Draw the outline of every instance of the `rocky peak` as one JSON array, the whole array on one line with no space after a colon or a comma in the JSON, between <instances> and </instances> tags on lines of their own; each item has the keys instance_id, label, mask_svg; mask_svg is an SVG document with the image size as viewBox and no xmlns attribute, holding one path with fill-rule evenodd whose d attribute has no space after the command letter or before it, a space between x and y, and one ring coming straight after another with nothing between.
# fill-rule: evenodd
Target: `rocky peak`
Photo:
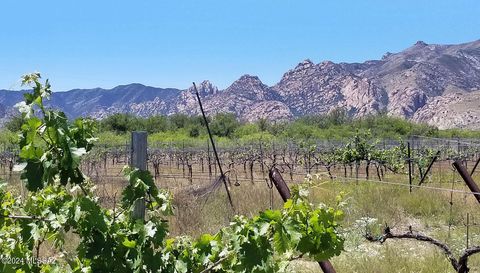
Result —
<instances>
[{"instance_id":1,"label":"rocky peak","mask_svg":"<svg viewBox=\"0 0 480 273\"><path fill-rule=\"evenodd\" d=\"M320 65L322 67L331 67L336 66L334 65L336 64L331 61L326 60L326 61L321 62Z\"/></svg>"},{"instance_id":2,"label":"rocky peak","mask_svg":"<svg viewBox=\"0 0 480 273\"><path fill-rule=\"evenodd\" d=\"M330 61L325 61L315 65L310 60L306 60L298 64L298 65L293 69L284 74L281 80L274 88L282 94L294 92L302 92L308 89L318 89L318 86L329 80L330 78L350 74L341 66L343 65L336 64Z\"/></svg>"},{"instance_id":3,"label":"rocky peak","mask_svg":"<svg viewBox=\"0 0 480 273\"><path fill-rule=\"evenodd\" d=\"M414 44L414 46L421 47L428 46L428 44L423 41L420 40L418 41Z\"/></svg>"},{"instance_id":4,"label":"rocky peak","mask_svg":"<svg viewBox=\"0 0 480 273\"><path fill-rule=\"evenodd\" d=\"M390 52L386 52L382 57L381 60L385 60L389 58L389 57L393 55L394 54Z\"/></svg>"},{"instance_id":5,"label":"rocky peak","mask_svg":"<svg viewBox=\"0 0 480 273\"><path fill-rule=\"evenodd\" d=\"M317 65L318 69L317 73L320 73L326 76L344 76L349 74L343 67L342 65L329 61L324 61Z\"/></svg>"},{"instance_id":6,"label":"rocky peak","mask_svg":"<svg viewBox=\"0 0 480 273\"><path fill-rule=\"evenodd\" d=\"M218 93L218 87L214 86L210 81L206 80L203 80L198 87L199 94L202 96L214 95L214 94Z\"/></svg>"},{"instance_id":7,"label":"rocky peak","mask_svg":"<svg viewBox=\"0 0 480 273\"><path fill-rule=\"evenodd\" d=\"M281 89L283 88L279 87L281 88L278 87L284 85L282 84L287 84L292 81L298 79L310 76L314 74L316 70L316 66L311 60L307 59L298 64L295 68L288 71L283 75L281 81L275 87L276 90Z\"/></svg>"},{"instance_id":8,"label":"rocky peak","mask_svg":"<svg viewBox=\"0 0 480 273\"><path fill-rule=\"evenodd\" d=\"M263 84L261 80L256 76L246 74L242 76L239 79L234 82L233 82L231 86L226 89L228 90L261 90L269 87L264 84Z\"/></svg>"},{"instance_id":9,"label":"rocky peak","mask_svg":"<svg viewBox=\"0 0 480 273\"><path fill-rule=\"evenodd\" d=\"M214 86L209 80L205 80L201 82L201 83L197 85L197 89L201 97L205 97L211 95L217 94L218 92L218 87ZM188 92L189 93L193 93L194 95L195 91L193 85L187 90Z\"/></svg>"},{"instance_id":10,"label":"rocky peak","mask_svg":"<svg viewBox=\"0 0 480 273\"><path fill-rule=\"evenodd\" d=\"M305 60L299 63L293 70L295 71L299 71L311 68L315 66L315 64L309 59L305 59Z\"/></svg>"},{"instance_id":11,"label":"rocky peak","mask_svg":"<svg viewBox=\"0 0 480 273\"><path fill-rule=\"evenodd\" d=\"M247 74L240 77L239 79L232 83L233 84L224 91L228 94L233 94L250 99L258 99L263 100L270 96L271 91L268 86L264 84L257 76L253 76Z\"/></svg>"},{"instance_id":12,"label":"rocky peak","mask_svg":"<svg viewBox=\"0 0 480 273\"><path fill-rule=\"evenodd\" d=\"M260 77L253 75L245 74L241 76L236 82L249 82L257 84L263 84L259 78Z\"/></svg>"},{"instance_id":13,"label":"rocky peak","mask_svg":"<svg viewBox=\"0 0 480 273\"><path fill-rule=\"evenodd\" d=\"M422 41L417 41L414 45L410 47L406 50L402 52L396 54L392 54L395 56L391 60L396 61L393 59L402 60L400 59L407 60L412 60L418 62L426 62L427 60L431 60L444 54L443 50L445 47L440 45L432 44L428 44Z\"/></svg>"},{"instance_id":14,"label":"rocky peak","mask_svg":"<svg viewBox=\"0 0 480 273\"><path fill-rule=\"evenodd\" d=\"M303 61L297 64L298 65L294 68L286 72L283 76L284 77L288 77L289 75L302 74L308 73L308 71L315 69L315 65L311 60L307 59Z\"/></svg>"}]
</instances>

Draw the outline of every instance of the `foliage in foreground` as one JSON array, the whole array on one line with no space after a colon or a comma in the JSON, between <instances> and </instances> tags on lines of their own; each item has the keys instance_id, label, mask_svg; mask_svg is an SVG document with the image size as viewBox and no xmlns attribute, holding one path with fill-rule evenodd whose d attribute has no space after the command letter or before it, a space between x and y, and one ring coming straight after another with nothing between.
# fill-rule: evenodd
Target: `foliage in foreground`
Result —
<instances>
[{"instance_id":1,"label":"foliage in foreground","mask_svg":"<svg viewBox=\"0 0 480 273\"><path fill-rule=\"evenodd\" d=\"M22 173L22 178L30 192L26 200L16 198L2 186L0 192L0 272L203 272L207 270L214 272L278 272L284 270L290 261L304 256L319 261L339 254L343 248L343 240L337 232L338 222L343 216L340 210L311 204L307 199L307 190L294 187L291 199L287 201L282 210L267 210L250 219L237 215L228 227L222 229L215 235L205 234L196 239L187 237L169 238L168 224L164 217L172 214L170 193L157 188L149 172L125 167L124 173L129 182L122 195L122 203L111 209L102 208L95 196L93 183L79 170L79 159L93 147L93 124L88 120L78 120L70 124L64 114L44 107L43 100L50 95L50 84L41 85L39 73L24 76L23 83L33 85L34 92L25 94L25 101L18 105L24 121L20 143L22 164L17 167ZM146 220L132 218L134 201L147 196ZM78 239L78 245L73 253L64 250L64 242L74 237ZM45 257L41 250L46 243L56 250L56 257Z\"/></svg>"}]
</instances>

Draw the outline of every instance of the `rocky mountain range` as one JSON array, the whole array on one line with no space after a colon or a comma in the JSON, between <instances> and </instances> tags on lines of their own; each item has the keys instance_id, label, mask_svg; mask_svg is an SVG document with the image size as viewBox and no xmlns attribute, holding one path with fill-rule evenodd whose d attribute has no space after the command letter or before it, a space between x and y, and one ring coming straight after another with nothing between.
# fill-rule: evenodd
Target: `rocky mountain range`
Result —
<instances>
[{"instance_id":1,"label":"rocky mountain range","mask_svg":"<svg viewBox=\"0 0 480 273\"><path fill-rule=\"evenodd\" d=\"M440 128L465 128L480 129L480 40L456 45L443 45L427 44L421 41L398 53L387 53L379 60L373 60L360 63L335 63L327 61L316 64L309 60L302 61L294 68L286 72L278 83L272 86L265 85L257 76L243 75L224 90L220 90L207 80L197 85L204 107L209 114L224 112L235 113L241 120L252 121L262 118L273 120L288 120L299 116L326 113L337 108L344 108L352 117L359 117L380 112L434 125ZM131 113L142 116L159 114L170 115L176 113L195 115L199 114L199 108L192 87L186 90L154 88L138 84L129 84L107 90L99 88L93 89L77 89L64 92L55 92L49 102L51 106L59 108L66 112L69 117L88 116L96 118L103 118L114 113ZM0 118L6 119L14 113L13 105L22 99L22 91L0 90Z\"/></svg>"}]
</instances>

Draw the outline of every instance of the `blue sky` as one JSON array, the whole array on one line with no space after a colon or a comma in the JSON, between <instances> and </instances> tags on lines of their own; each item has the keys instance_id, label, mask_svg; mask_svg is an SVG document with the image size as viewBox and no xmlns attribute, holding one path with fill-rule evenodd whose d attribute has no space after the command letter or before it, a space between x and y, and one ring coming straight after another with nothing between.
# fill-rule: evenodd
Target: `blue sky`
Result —
<instances>
[{"instance_id":1,"label":"blue sky","mask_svg":"<svg viewBox=\"0 0 480 273\"><path fill-rule=\"evenodd\" d=\"M307 58L315 62L330 60L337 62L359 62L370 59L379 59L386 51L397 52L420 40L430 43L460 43L480 39L480 0L424 1L420 0L384 1L365 0L295 1L278 0L210 1L181 1L141 0L137 1L105 0L92 1L54 0L37 1L0 0L0 89L20 89L18 78L24 73L38 71L51 80L54 90L59 91L75 88L112 87L122 84L137 82L152 86L186 88L194 81L208 79L223 89L244 74L258 75L264 83L271 85L279 81L283 73L292 68L299 62Z\"/></svg>"}]
</instances>

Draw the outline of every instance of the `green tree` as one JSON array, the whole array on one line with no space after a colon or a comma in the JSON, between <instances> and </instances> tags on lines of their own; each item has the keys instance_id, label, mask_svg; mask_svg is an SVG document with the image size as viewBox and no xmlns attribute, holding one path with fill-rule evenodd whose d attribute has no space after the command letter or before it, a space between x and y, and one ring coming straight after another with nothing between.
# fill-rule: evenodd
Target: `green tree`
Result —
<instances>
[{"instance_id":1,"label":"green tree","mask_svg":"<svg viewBox=\"0 0 480 273\"><path fill-rule=\"evenodd\" d=\"M118 133L123 133L140 129L141 124L138 120L138 118L131 114L120 113L116 113L107 117L100 122L102 130L114 131Z\"/></svg>"},{"instance_id":2,"label":"green tree","mask_svg":"<svg viewBox=\"0 0 480 273\"><path fill-rule=\"evenodd\" d=\"M142 130L146 131L151 134L152 133L164 132L168 130L169 128L169 123L168 118L164 116L156 115L157 116L152 116L147 118L141 119L139 119L139 121L142 125Z\"/></svg>"},{"instance_id":3,"label":"green tree","mask_svg":"<svg viewBox=\"0 0 480 273\"><path fill-rule=\"evenodd\" d=\"M4 127L12 132L17 132L21 130L21 127L24 122L24 120L22 116L20 115L19 115L11 117L5 124Z\"/></svg>"},{"instance_id":4,"label":"green tree","mask_svg":"<svg viewBox=\"0 0 480 273\"><path fill-rule=\"evenodd\" d=\"M188 115L184 114L178 114L180 113L169 116L169 118L170 128L173 130L184 128L185 128L191 123L191 119Z\"/></svg>"},{"instance_id":5,"label":"green tree","mask_svg":"<svg viewBox=\"0 0 480 273\"><path fill-rule=\"evenodd\" d=\"M255 123L257 124L259 129L260 129L260 131L264 132L268 130L269 125L270 125L268 120L265 118L261 118Z\"/></svg>"},{"instance_id":6,"label":"green tree","mask_svg":"<svg viewBox=\"0 0 480 273\"><path fill-rule=\"evenodd\" d=\"M211 123L211 128L212 134L222 137L231 137L240 124L237 120L234 114L230 113L218 113L213 119Z\"/></svg>"},{"instance_id":7,"label":"green tree","mask_svg":"<svg viewBox=\"0 0 480 273\"><path fill-rule=\"evenodd\" d=\"M192 137L196 138L196 137L200 136L200 130L198 126L192 126L191 128L190 126L189 132L189 136Z\"/></svg>"},{"instance_id":8,"label":"green tree","mask_svg":"<svg viewBox=\"0 0 480 273\"><path fill-rule=\"evenodd\" d=\"M332 110L325 116L326 122L326 124L331 125L342 125L348 123L346 122L350 122L350 119L347 111L343 108L336 108Z\"/></svg>"}]
</instances>

